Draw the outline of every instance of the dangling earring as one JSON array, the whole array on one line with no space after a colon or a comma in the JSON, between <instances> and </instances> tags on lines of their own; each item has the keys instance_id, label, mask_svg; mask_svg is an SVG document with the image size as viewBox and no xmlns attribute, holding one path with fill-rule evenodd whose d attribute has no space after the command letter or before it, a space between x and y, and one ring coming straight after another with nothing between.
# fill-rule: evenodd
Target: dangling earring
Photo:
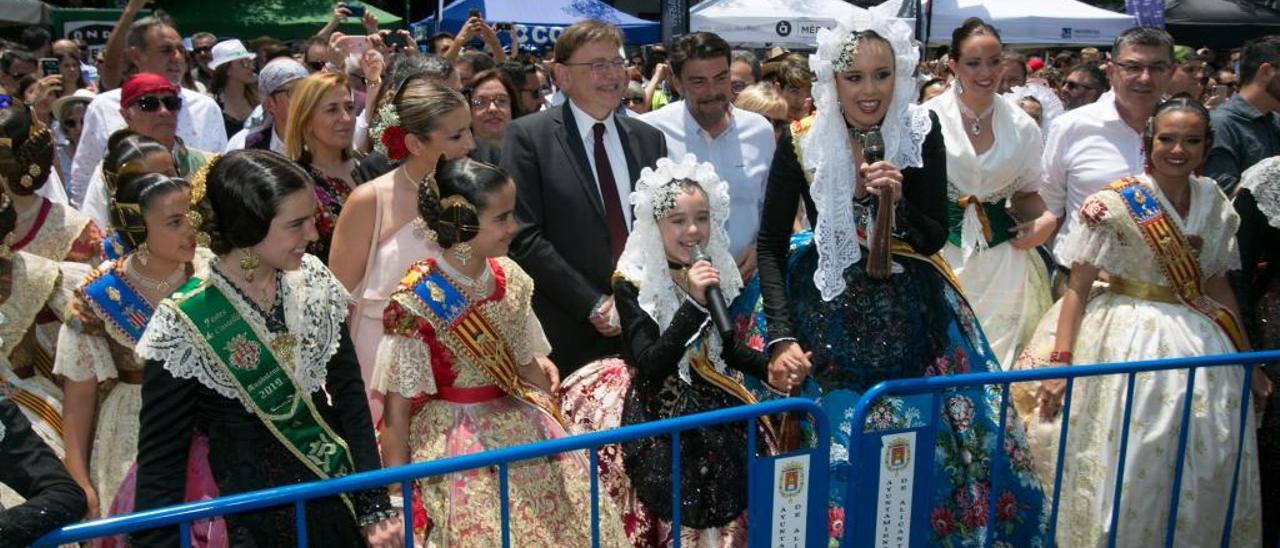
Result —
<instances>
[{"instance_id":1,"label":"dangling earring","mask_svg":"<svg viewBox=\"0 0 1280 548\"><path fill-rule=\"evenodd\" d=\"M242 270L246 281L252 283L256 270L260 265L260 260L256 253L251 248L243 248L241 251L241 257L239 262L239 266Z\"/></svg>"},{"instance_id":2,"label":"dangling earring","mask_svg":"<svg viewBox=\"0 0 1280 548\"><path fill-rule=\"evenodd\" d=\"M467 242L460 242L451 247L455 257L462 265L467 265L472 256L472 248Z\"/></svg>"},{"instance_id":3,"label":"dangling earring","mask_svg":"<svg viewBox=\"0 0 1280 548\"><path fill-rule=\"evenodd\" d=\"M141 265L147 265L150 257L148 243L144 242L137 247L134 255Z\"/></svg>"}]
</instances>

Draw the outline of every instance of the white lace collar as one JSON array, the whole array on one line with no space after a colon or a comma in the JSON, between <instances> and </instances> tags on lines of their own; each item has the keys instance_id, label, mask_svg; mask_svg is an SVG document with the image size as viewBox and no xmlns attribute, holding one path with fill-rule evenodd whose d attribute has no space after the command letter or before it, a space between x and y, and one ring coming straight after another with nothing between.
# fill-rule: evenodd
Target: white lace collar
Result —
<instances>
[{"instance_id":1,"label":"white lace collar","mask_svg":"<svg viewBox=\"0 0 1280 548\"><path fill-rule=\"evenodd\" d=\"M298 364L296 370L288 371L303 394L311 394L323 388L328 370L328 363L337 351L348 308L349 294L315 256L305 255L301 268L284 273L281 286L286 325L291 333L298 337L300 344L294 345L293 363ZM235 384L220 366L202 336L180 315L172 299L166 299L158 307L136 349L137 355L143 359L164 361L166 369L176 378L192 378L222 396L239 401L252 413L251 405L242 399ZM262 321L245 299L221 277L211 271L212 263L196 264L195 275L220 289L240 314L252 322Z\"/></svg>"},{"instance_id":2,"label":"white lace collar","mask_svg":"<svg viewBox=\"0 0 1280 548\"><path fill-rule=\"evenodd\" d=\"M645 168L630 197L634 210L634 225L618 264L617 271L639 287L638 301L642 309L664 330L669 326L685 297L671 277L666 254L655 216L657 202L664 199L671 181L686 179L697 182L707 194L711 211L711 232L707 252L720 271L721 289L727 304L732 302L740 293L743 283L735 262L728 250L728 236L724 226L728 217L730 200L728 186L715 172L711 163L698 163L692 154L687 154L679 165L668 158L658 159L656 168ZM686 351L679 364L679 376L690 383L690 354L697 349L699 340L704 336L708 336L708 357L716 370L724 374L725 365L721 357L723 344L718 333L704 326L686 345Z\"/></svg>"},{"instance_id":3,"label":"white lace collar","mask_svg":"<svg viewBox=\"0 0 1280 548\"><path fill-rule=\"evenodd\" d=\"M883 5L857 14L851 20L839 21L834 29L820 29L817 34L818 50L810 59L810 67L816 78L812 88L812 94L817 113L812 126L800 142L805 169L814 171L810 191L819 216L814 230L814 240L820 254L814 280L824 300L829 301L845 291L844 270L861 259L861 250L856 236L856 219L851 205L854 199L856 171L852 161L849 137L836 90L834 62L842 55L848 36L856 30L873 30L889 42L895 55L895 90L880 129L885 142L885 160L903 169L923 166L922 146L932 127L928 109L914 104L916 93L914 74L919 57L910 26L892 13L881 13Z\"/></svg>"},{"instance_id":4,"label":"white lace collar","mask_svg":"<svg viewBox=\"0 0 1280 548\"><path fill-rule=\"evenodd\" d=\"M1280 229L1280 155L1262 160L1244 171L1241 178L1240 186L1248 190L1254 199L1260 212L1265 216L1270 226Z\"/></svg>"}]
</instances>

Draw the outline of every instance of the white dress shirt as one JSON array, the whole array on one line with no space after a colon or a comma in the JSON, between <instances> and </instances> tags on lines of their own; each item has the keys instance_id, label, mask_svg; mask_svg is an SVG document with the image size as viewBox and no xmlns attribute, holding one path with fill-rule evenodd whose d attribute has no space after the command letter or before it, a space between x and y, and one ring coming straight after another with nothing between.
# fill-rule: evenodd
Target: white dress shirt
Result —
<instances>
[{"instance_id":1,"label":"white dress shirt","mask_svg":"<svg viewBox=\"0 0 1280 548\"><path fill-rule=\"evenodd\" d=\"M246 146L247 138L249 134L255 131L259 131L259 127L248 129L242 129L228 139L227 146L223 149L224 153L228 153L234 150L243 150ZM269 148L272 151L284 155L284 143L273 129L271 136Z\"/></svg>"},{"instance_id":2,"label":"white dress shirt","mask_svg":"<svg viewBox=\"0 0 1280 548\"><path fill-rule=\"evenodd\" d=\"M665 134L669 158L679 163L689 152L700 162L707 162L713 165L718 176L729 185L731 203L727 226L730 251L736 258L756 238L760 222L765 186L776 146L771 123L764 116L731 106L729 127L717 137L713 137L697 123L689 111L685 101L681 100L641 115L639 119L661 130Z\"/></svg>"},{"instance_id":3,"label":"white dress shirt","mask_svg":"<svg viewBox=\"0 0 1280 548\"><path fill-rule=\"evenodd\" d=\"M599 122L604 124L603 142L609 161L626 224L629 231L632 221L632 213L629 200L633 182L627 165L625 153L618 132L612 111L605 120L597 120L579 108L570 99L570 107L579 132L583 139L591 174L596 181L598 192L601 189L597 174L594 151L595 144L594 125ZM601 192L602 201L605 195Z\"/></svg>"},{"instance_id":4,"label":"white dress shirt","mask_svg":"<svg viewBox=\"0 0 1280 548\"><path fill-rule=\"evenodd\" d=\"M1120 116L1116 109L1114 94L1107 93L1094 103L1070 111L1060 116L1052 123L1044 150L1043 162L1045 181L1040 193L1050 211L1064 220L1054 242L1055 248L1065 241L1077 222L1077 213L1086 198L1120 178L1144 173L1144 161L1140 134L1132 129Z\"/></svg>"},{"instance_id":5,"label":"white dress shirt","mask_svg":"<svg viewBox=\"0 0 1280 548\"><path fill-rule=\"evenodd\" d=\"M74 159L70 184L67 188L73 205L80 205L89 181L106 152L107 141L112 133L127 126L120 111L121 89L115 89L95 96L86 111L81 140ZM180 94L183 104L179 114L176 135L191 148L210 151L225 150L227 139L221 110L213 99L190 89L182 88Z\"/></svg>"},{"instance_id":6,"label":"white dress shirt","mask_svg":"<svg viewBox=\"0 0 1280 548\"><path fill-rule=\"evenodd\" d=\"M49 175L48 179L44 185L34 193L45 198L54 203L68 205L68 199L61 178L55 169Z\"/></svg>"}]
</instances>

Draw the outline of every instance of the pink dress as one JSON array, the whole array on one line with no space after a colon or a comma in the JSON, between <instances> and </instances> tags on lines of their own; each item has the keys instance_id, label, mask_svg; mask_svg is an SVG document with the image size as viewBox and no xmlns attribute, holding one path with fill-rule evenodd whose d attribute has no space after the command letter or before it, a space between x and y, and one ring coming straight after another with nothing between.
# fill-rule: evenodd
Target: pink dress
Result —
<instances>
[{"instance_id":1,"label":"pink dress","mask_svg":"<svg viewBox=\"0 0 1280 548\"><path fill-rule=\"evenodd\" d=\"M383 314L391 295L397 288L406 271L416 262L439 254L439 248L433 241L427 240L423 231L415 222L406 223L384 241L377 241L382 232L383 212L391 198L391 193L386 189L374 187L376 195L373 235L365 265L364 276L351 293L355 303L350 326L350 331L369 399L371 417L375 425L379 424L383 407L381 394L370 389L378 347L383 335Z\"/></svg>"}]
</instances>

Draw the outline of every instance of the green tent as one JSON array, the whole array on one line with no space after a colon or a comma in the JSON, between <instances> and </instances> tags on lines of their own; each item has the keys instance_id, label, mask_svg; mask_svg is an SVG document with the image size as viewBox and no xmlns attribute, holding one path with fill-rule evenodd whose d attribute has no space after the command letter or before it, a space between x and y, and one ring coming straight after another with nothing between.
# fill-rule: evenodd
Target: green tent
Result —
<instances>
[{"instance_id":1,"label":"green tent","mask_svg":"<svg viewBox=\"0 0 1280 548\"><path fill-rule=\"evenodd\" d=\"M211 32L220 38L233 37L247 41L262 36L268 36L282 40L304 39L313 35L330 20L334 3L327 0L209 0L208 2L189 0L160 0L158 7L168 12L183 35L187 36L200 31ZM376 16L380 29L397 29L402 27L402 18L367 4L365 8ZM363 33L359 17L351 17L337 29L345 33Z\"/></svg>"}]
</instances>

